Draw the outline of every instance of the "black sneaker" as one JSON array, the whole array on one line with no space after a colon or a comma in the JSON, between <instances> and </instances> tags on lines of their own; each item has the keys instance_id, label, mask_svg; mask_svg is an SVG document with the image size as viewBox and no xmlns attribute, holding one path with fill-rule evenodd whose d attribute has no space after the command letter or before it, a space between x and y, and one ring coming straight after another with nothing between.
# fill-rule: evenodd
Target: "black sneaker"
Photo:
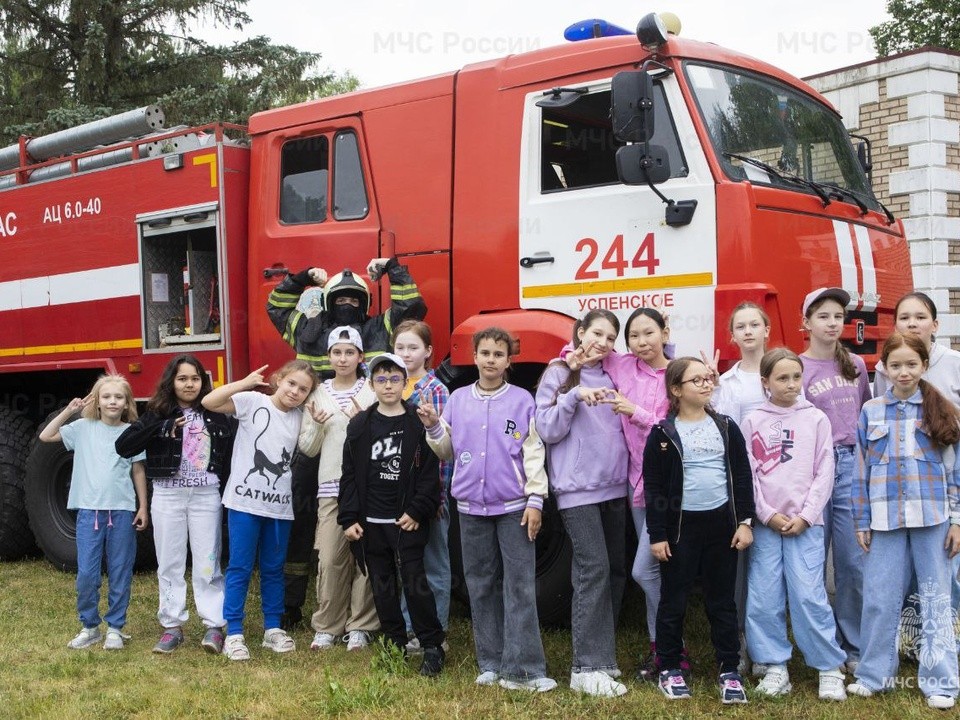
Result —
<instances>
[{"instance_id":1,"label":"black sneaker","mask_svg":"<svg viewBox=\"0 0 960 720\"><path fill-rule=\"evenodd\" d=\"M720 696L723 704L738 704L747 703L747 697L745 691L742 676L737 672L726 672L719 675Z\"/></svg>"},{"instance_id":2,"label":"black sneaker","mask_svg":"<svg viewBox=\"0 0 960 720\"><path fill-rule=\"evenodd\" d=\"M665 670L660 673L658 680L659 689L665 697L671 700L676 700L689 699L691 696L691 692L679 668L672 670Z\"/></svg>"},{"instance_id":3,"label":"black sneaker","mask_svg":"<svg viewBox=\"0 0 960 720\"><path fill-rule=\"evenodd\" d=\"M442 647L426 647L423 653L423 659L420 671L420 675L428 677L434 677L438 675L442 672L445 661L445 653Z\"/></svg>"}]
</instances>

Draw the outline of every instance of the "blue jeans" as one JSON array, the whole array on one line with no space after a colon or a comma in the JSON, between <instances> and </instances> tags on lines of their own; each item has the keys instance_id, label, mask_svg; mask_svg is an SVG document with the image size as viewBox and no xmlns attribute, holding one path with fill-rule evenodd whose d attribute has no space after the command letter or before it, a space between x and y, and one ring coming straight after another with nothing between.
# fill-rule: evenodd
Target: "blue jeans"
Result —
<instances>
[{"instance_id":1,"label":"blue jeans","mask_svg":"<svg viewBox=\"0 0 960 720\"><path fill-rule=\"evenodd\" d=\"M429 539L424 551L423 561L428 584L434 596L437 616L445 632L448 626L452 579L448 541L450 518L449 512L445 510L441 518L431 518L429 525ZM408 635L414 630L407 607L406 596L402 593L401 598L402 611Z\"/></svg>"},{"instance_id":2,"label":"blue jeans","mask_svg":"<svg viewBox=\"0 0 960 720\"><path fill-rule=\"evenodd\" d=\"M77 607L79 618L85 628L96 628L101 622L99 607L102 562L105 550L108 578L108 610L104 618L109 627L120 629L124 628L131 592L131 585L137 545L135 528L133 526L134 512L124 510L90 510L82 509L77 512L76 525L76 538L78 565L76 585L77 593Z\"/></svg>"},{"instance_id":3,"label":"blue jeans","mask_svg":"<svg viewBox=\"0 0 960 720\"><path fill-rule=\"evenodd\" d=\"M615 626L625 584L625 506L622 497L604 502L562 509L559 512L573 549L571 576L573 595L571 612L573 653L572 672L587 672L617 668Z\"/></svg>"},{"instance_id":4,"label":"blue jeans","mask_svg":"<svg viewBox=\"0 0 960 720\"><path fill-rule=\"evenodd\" d=\"M226 571L223 615L227 624L227 634L242 634L246 600L255 562L259 559L259 568L264 629L280 628L280 619L284 609L284 577L283 570L292 521L262 517L228 508L229 554L229 564Z\"/></svg>"},{"instance_id":5,"label":"blue jeans","mask_svg":"<svg viewBox=\"0 0 960 720\"><path fill-rule=\"evenodd\" d=\"M846 446L834 446L835 482L831 499L823 510L825 551L829 551L832 543L835 587L834 612L837 628L837 639L848 660L858 660L860 656L860 631L863 602L864 553L858 545L852 515L852 498L853 448Z\"/></svg>"},{"instance_id":6,"label":"blue jeans","mask_svg":"<svg viewBox=\"0 0 960 720\"><path fill-rule=\"evenodd\" d=\"M862 653L856 676L859 682L875 692L895 688L898 665L897 636L908 575L898 570L903 567L912 568L911 574L918 580L920 616L908 623L916 639L919 659L918 685L924 696L941 695L956 697L958 693L958 666L950 600L951 585L950 572L951 564L943 547L949 523L942 523L936 526L872 532L870 551L866 557L864 581L865 595L862 628Z\"/></svg>"},{"instance_id":7,"label":"blue jeans","mask_svg":"<svg viewBox=\"0 0 960 720\"><path fill-rule=\"evenodd\" d=\"M469 593L477 661L481 672L492 671L510 680L526 680L546 677L546 664L539 627L536 600L536 565L535 544L528 539L526 527L520 525L522 511L489 517L460 514L460 525L464 574Z\"/></svg>"},{"instance_id":8,"label":"blue jeans","mask_svg":"<svg viewBox=\"0 0 960 720\"><path fill-rule=\"evenodd\" d=\"M825 558L822 526L812 526L797 537L785 537L765 526L759 524L754 530L754 542L750 549L749 592L747 599L746 634L749 655L756 662L766 664L787 664L793 649L787 635L787 604L789 599L790 619L794 637L807 665L820 671L835 670L847 659L836 639L836 626L824 584L824 570Z\"/></svg>"}]
</instances>

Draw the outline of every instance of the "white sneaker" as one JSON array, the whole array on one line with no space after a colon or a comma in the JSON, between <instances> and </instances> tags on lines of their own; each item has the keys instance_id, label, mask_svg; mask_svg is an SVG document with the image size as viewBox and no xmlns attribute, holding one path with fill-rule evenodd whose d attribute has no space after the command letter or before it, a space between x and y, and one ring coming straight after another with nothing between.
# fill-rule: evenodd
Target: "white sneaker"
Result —
<instances>
[{"instance_id":1,"label":"white sneaker","mask_svg":"<svg viewBox=\"0 0 960 720\"><path fill-rule=\"evenodd\" d=\"M511 680L504 678L499 679L498 684L502 687L509 690L523 690L531 692L543 693L551 691L557 687L556 681L547 677L519 681L521 680Z\"/></svg>"},{"instance_id":2,"label":"white sneaker","mask_svg":"<svg viewBox=\"0 0 960 720\"><path fill-rule=\"evenodd\" d=\"M421 654L423 650L417 637L413 635L408 641L405 647L408 655L412 655Z\"/></svg>"},{"instance_id":3,"label":"white sneaker","mask_svg":"<svg viewBox=\"0 0 960 720\"><path fill-rule=\"evenodd\" d=\"M68 648L75 649L83 649L99 643L102 637L99 627L83 628L68 644Z\"/></svg>"},{"instance_id":4,"label":"white sneaker","mask_svg":"<svg viewBox=\"0 0 960 720\"><path fill-rule=\"evenodd\" d=\"M222 652L230 661L248 661L251 657L243 635L241 634L226 635Z\"/></svg>"},{"instance_id":5,"label":"white sneaker","mask_svg":"<svg viewBox=\"0 0 960 720\"><path fill-rule=\"evenodd\" d=\"M335 635L324 632L316 632L310 646L310 650L326 650L331 649L335 646L337 639Z\"/></svg>"},{"instance_id":6,"label":"white sneaker","mask_svg":"<svg viewBox=\"0 0 960 720\"><path fill-rule=\"evenodd\" d=\"M500 675L493 671L484 671L479 674L475 680L475 685L486 686L491 686L497 684Z\"/></svg>"},{"instance_id":7,"label":"white sneaker","mask_svg":"<svg viewBox=\"0 0 960 720\"><path fill-rule=\"evenodd\" d=\"M839 670L823 671L819 672L819 683L818 696L820 700L833 701L845 701L847 696L844 686L844 674Z\"/></svg>"},{"instance_id":8,"label":"white sneaker","mask_svg":"<svg viewBox=\"0 0 960 720\"><path fill-rule=\"evenodd\" d=\"M939 695L932 695L926 698L928 707L935 709L947 710L953 708L956 700L951 696Z\"/></svg>"},{"instance_id":9,"label":"white sneaker","mask_svg":"<svg viewBox=\"0 0 960 720\"><path fill-rule=\"evenodd\" d=\"M263 639L262 646L271 650L277 653L285 653L295 650L295 644L293 639L285 631L280 628L272 628L265 631Z\"/></svg>"},{"instance_id":10,"label":"white sneaker","mask_svg":"<svg viewBox=\"0 0 960 720\"><path fill-rule=\"evenodd\" d=\"M766 673L757 685L756 690L761 693L768 696L779 696L788 694L792 689L787 668L785 665L769 665Z\"/></svg>"},{"instance_id":11,"label":"white sneaker","mask_svg":"<svg viewBox=\"0 0 960 720\"><path fill-rule=\"evenodd\" d=\"M874 692L859 682L854 682L847 685L846 692L850 695L869 698L873 696Z\"/></svg>"},{"instance_id":12,"label":"white sneaker","mask_svg":"<svg viewBox=\"0 0 960 720\"><path fill-rule=\"evenodd\" d=\"M766 673L770 666L766 664L762 663L753 663L751 669L751 674L755 677L763 677Z\"/></svg>"},{"instance_id":13,"label":"white sneaker","mask_svg":"<svg viewBox=\"0 0 960 720\"><path fill-rule=\"evenodd\" d=\"M627 692L626 686L618 682L602 671L590 671L588 672L577 672L571 673L570 686L572 690L590 695L602 697L615 697L623 695Z\"/></svg>"},{"instance_id":14,"label":"white sneaker","mask_svg":"<svg viewBox=\"0 0 960 720\"><path fill-rule=\"evenodd\" d=\"M619 679L622 675L622 671L618 668L605 668L600 671L607 675L611 678L615 679Z\"/></svg>"},{"instance_id":15,"label":"white sneaker","mask_svg":"<svg viewBox=\"0 0 960 720\"><path fill-rule=\"evenodd\" d=\"M108 627L103 646L104 650L123 650L125 640L130 640L132 636L123 634L119 629Z\"/></svg>"},{"instance_id":16,"label":"white sneaker","mask_svg":"<svg viewBox=\"0 0 960 720\"><path fill-rule=\"evenodd\" d=\"M370 635L367 631L359 630L352 630L344 637L344 641L347 645L347 650L350 651L360 650L367 647L370 641Z\"/></svg>"}]
</instances>

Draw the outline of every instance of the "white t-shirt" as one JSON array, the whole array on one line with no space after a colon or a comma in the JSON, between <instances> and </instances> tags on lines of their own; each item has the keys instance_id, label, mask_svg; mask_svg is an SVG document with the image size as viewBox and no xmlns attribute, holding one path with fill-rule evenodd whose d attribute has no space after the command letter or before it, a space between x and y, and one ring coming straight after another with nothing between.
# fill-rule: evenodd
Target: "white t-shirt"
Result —
<instances>
[{"instance_id":1,"label":"white t-shirt","mask_svg":"<svg viewBox=\"0 0 960 720\"><path fill-rule=\"evenodd\" d=\"M223 497L223 506L258 516L289 520L293 519L290 463L296 448L302 416L300 408L283 412L274 405L270 397L254 391L236 393L232 398L239 423L232 455L231 473Z\"/></svg>"},{"instance_id":2,"label":"white t-shirt","mask_svg":"<svg viewBox=\"0 0 960 720\"><path fill-rule=\"evenodd\" d=\"M98 420L81 418L60 428L60 434L65 447L74 452L71 482L68 498L68 509L105 510L136 510L136 497L131 472L132 462L145 461L145 451L129 459L117 455L115 443L120 434L130 426L127 422L112 426Z\"/></svg>"}]
</instances>

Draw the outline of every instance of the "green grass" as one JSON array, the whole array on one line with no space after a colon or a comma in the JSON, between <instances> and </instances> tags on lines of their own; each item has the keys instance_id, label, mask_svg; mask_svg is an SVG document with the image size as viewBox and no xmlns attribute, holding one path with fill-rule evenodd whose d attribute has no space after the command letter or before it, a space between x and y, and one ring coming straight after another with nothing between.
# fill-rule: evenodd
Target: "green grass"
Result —
<instances>
[{"instance_id":1,"label":"green grass","mask_svg":"<svg viewBox=\"0 0 960 720\"><path fill-rule=\"evenodd\" d=\"M496 687L479 688L472 683L476 675L469 621L457 605L453 609L446 671L434 681L417 676L418 659L403 663L370 650L348 653L343 646L320 654L308 651L312 633L306 627L294 633L298 650L281 656L259 648L260 622L256 597L248 604L247 636L253 657L249 663L234 663L204 653L198 644L203 630L193 617L186 630L188 641L171 656L154 655L150 651L159 634L155 616L157 597L156 576L144 573L135 577L127 630L134 638L123 651L69 650L65 645L79 629L75 611L74 578L38 560L0 565L0 718L221 718L378 718L382 720L484 718L752 718L842 719L888 717L902 719L936 716L916 690L904 690L871 699L852 698L842 704L821 704L816 697L816 675L796 656L790 667L795 691L785 699L769 700L752 696L748 706L721 706L714 685L714 665L701 604L696 600L691 609L687 632L696 678L691 702L668 703L654 687L626 680L630 691L622 698L605 700L576 696L567 687L571 651L569 631L545 630L543 634L550 674L561 684L557 691L540 695L508 692ZM629 594L618 639L619 662L627 677L632 678L640 645L646 646L640 593ZM902 668L906 676L916 672L915 665Z\"/></svg>"}]
</instances>

